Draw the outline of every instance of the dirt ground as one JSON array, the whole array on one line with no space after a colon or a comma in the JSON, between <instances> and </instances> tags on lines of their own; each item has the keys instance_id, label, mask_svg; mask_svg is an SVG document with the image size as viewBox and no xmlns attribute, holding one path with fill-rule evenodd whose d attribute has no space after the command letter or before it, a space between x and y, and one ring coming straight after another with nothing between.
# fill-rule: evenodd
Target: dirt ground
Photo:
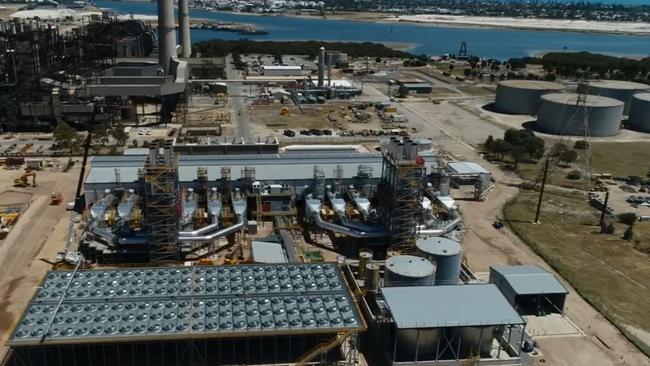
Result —
<instances>
[{"instance_id":1,"label":"dirt ground","mask_svg":"<svg viewBox=\"0 0 650 366\"><path fill-rule=\"evenodd\" d=\"M32 188L13 188L13 181L20 176L22 170L0 170L0 192L26 192L24 193L10 193L17 199L23 199L25 194L31 194L29 206L0 246L0 346L0 360L7 350L4 344L27 303L31 298L42 278L50 266L37 258L53 258L64 248L67 231L68 217L65 210L65 203L55 206L50 206L50 196L52 192L62 192L65 202L73 200L80 167L77 165L64 174L59 168L38 171L37 182L39 186ZM0 195L4 199L8 195Z\"/></svg>"},{"instance_id":2,"label":"dirt ground","mask_svg":"<svg viewBox=\"0 0 650 366\"><path fill-rule=\"evenodd\" d=\"M569 291L565 308L566 314L586 335L582 337L541 337L537 339L548 365L650 365L650 361L629 342L613 325L576 293L569 283L562 279L562 283ZM508 230L501 232L494 229L492 224L501 211L505 203L517 194L518 189L515 185L519 183L519 178L509 173L505 173L488 164L482 165L491 171L496 181L496 186L485 202L476 202L464 201L460 203L465 224L469 229L462 241L469 267L476 271L488 271L490 265L501 264L537 264L550 271L555 272L522 241Z\"/></svg>"}]
</instances>

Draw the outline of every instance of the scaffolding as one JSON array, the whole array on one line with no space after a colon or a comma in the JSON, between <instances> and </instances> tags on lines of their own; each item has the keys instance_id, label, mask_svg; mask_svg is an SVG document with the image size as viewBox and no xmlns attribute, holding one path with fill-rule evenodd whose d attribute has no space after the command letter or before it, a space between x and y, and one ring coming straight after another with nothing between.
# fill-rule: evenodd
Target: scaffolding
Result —
<instances>
[{"instance_id":1,"label":"scaffolding","mask_svg":"<svg viewBox=\"0 0 650 366\"><path fill-rule=\"evenodd\" d=\"M180 261L180 249L177 243L179 202L178 197L179 186L176 161L171 142L166 142L162 146L157 142L152 142L149 148L149 155L146 161L144 171L145 193L145 215L149 236L149 254L150 262L159 264ZM159 154L159 147L163 147L163 155Z\"/></svg>"},{"instance_id":2,"label":"scaffolding","mask_svg":"<svg viewBox=\"0 0 650 366\"><path fill-rule=\"evenodd\" d=\"M413 249L417 235L416 223L420 221L422 193L422 181L424 174L424 167L415 159L395 159L393 155L386 153L383 160L382 171L382 182L379 186L379 201L388 217L391 234L390 243L390 249L401 252L409 252Z\"/></svg>"}]
</instances>

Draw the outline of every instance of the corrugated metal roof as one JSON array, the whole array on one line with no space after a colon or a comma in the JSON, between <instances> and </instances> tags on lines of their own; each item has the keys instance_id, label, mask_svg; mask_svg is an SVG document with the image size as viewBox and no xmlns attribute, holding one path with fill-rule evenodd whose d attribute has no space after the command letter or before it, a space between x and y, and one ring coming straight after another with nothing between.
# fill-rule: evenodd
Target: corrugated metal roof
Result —
<instances>
[{"instance_id":1,"label":"corrugated metal roof","mask_svg":"<svg viewBox=\"0 0 650 366\"><path fill-rule=\"evenodd\" d=\"M277 263L287 263L288 261L281 244L277 243L270 242L256 241L252 241L252 257L255 262L258 263L272 264Z\"/></svg>"},{"instance_id":2,"label":"corrugated metal roof","mask_svg":"<svg viewBox=\"0 0 650 366\"><path fill-rule=\"evenodd\" d=\"M522 265L520 266L492 266L491 270L495 271L505 278L517 295L546 294L555 294L568 293L565 287L556 279L554 275L535 265Z\"/></svg>"},{"instance_id":3,"label":"corrugated metal roof","mask_svg":"<svg viewBox=\"0 0 650 366\"><path fill-rule=\"evenodd\" d=\"M523 324L524 321L503 296L496 286L492 284L474 284L470 285L431 286L427 287L395 287L385 288L381 290L397 326L401 329L476 326L483 326L507 324Z\"/></svg>"},{"instance_id":4,"label":"corrugated metal roof","mask_svg":"<svg viewBox=\"0 0 650 366\"><path fill-rule=\"evenodd\" d=\"M452 162L448 164L449 169L454 172L460 174L491 174L487 170L478 164L473 162Z\"/></svg>"},{"instance_id":5,"label":"corrugated metal roof","mask_svg":"<svg viewBox=\"0 0 650 366\"><path fill-rule=\"evenodd\" d=\"M221 167L231 167L231 180L237 180L242 178L242 172L245 167L251 167L255 169L255 179L259 180L276 181L299 180L313 178L314 166L318 166L325 173L325 177L329 179L335 178L335 169L340 165L342 169L344 180L357 176L360 164L372 167L374 177L379 177L382 169L382 155L372 153L344 152L334 154L330 152L308 152L302 153L294 152L289 154L226 155L181 155L178 170L180 182L190 182L197 179L197 167L207 168L208 179L213 180L221 178ZM136 180L138 171L144 164L145 156L120 156L116 157L97 157L92 160L92 166L85 183L116 183L116 167L119 172L121 182L132 182Z\"/></svg>"}]
</instances>

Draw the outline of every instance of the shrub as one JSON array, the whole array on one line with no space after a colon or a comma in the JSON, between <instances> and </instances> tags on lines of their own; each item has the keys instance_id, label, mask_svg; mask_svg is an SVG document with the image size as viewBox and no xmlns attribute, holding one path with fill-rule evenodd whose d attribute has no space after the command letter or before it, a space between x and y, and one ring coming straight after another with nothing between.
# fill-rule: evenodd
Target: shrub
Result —
<instances>
[{"instance_id":1,"label":"shrub","mask_svg":"<svg viewBox=\"0 0 650 366\"><path fill-rule=\"evenodd\" d=\"M567 178L573 180L577 180L581 179L582 175L582 173L581 172L577 170L573 170L567 174Z\"/></svg>"}]
</instances>

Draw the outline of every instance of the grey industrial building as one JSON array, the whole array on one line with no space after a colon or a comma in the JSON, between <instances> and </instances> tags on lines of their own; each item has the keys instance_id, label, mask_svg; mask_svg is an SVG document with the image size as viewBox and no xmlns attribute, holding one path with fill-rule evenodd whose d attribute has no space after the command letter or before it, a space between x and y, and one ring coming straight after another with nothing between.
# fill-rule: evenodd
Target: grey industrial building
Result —
<instances>
[{"instance_id":1,"label":"grey industrial building","mask_svg":"<svg viewBox=\"0 0 650 366\"><path fill-rule=\"evenodd\" d=\"M261 180L267 183L289 184L298 192L313 182L315 166L322 170L325 179L334 179L337 169L343 182L347 184L354 183L360 174L370 175L369 180L376 183L380 178L382 170L382 155L375 153L353 153L341 154L335 151L329 152L308 152L244 155L181 155L178 162L178 177L180 185L186 187L192 186L198 177L198 168L207 169L207 179L213 187L222 179L222 168L228 168L233 187L241 186L245 171L254 172L253 180ZM128 156L95 156L91 162L92 166L85 181L84 186L88 201L92 201L103 194L105 189L111 189L119 185L125 188L135 188L138 180L138 173L144 166L146 155L132 155Z\"/></svg>"},{"instance_id":2,"label":"grey industrial building","mask_svg":"<svg viewBox=\"0 0 650 366\"><path fill-rule=\"evenodd\" d=\"M190 365L291 363L309 354L309 350L325 341L337 345L365 330L365 324L340 268L335 263L306 264L134 268L111 270L50 271L29 304L8 342L13 352L8 365L68 365ZM325 347L318 362L349 361L356 357L354 348L347 354Z\"/></svg>"},{"instance_id":3,"label":"grey industrial building","mask_svg":"<svg viewBox=\"0 0 650 366\"><path fill-rule=\"evenodd\" d=\"M547 313L563 313L566 296L568 292L564 286L550 273L539 267L534 265L524 265L520 266L494 266L490 267L490 275L489 282L495 284L501 291L510 304L522 315L543 315Z\"/></svg>"},{"instance_id":4,"label":"grey industrial building","mask_svg":"<svg viewBox=\"0 0 650 366\"><path fill-rule=\"evenodd\" d=\"M497 84L496 98L494 107L497 111L510 114L537 115L541 102L541 96L550 93L560 93L566 89L562 84L542 81L524 80L507 80L501 81Z\"/></svg>"},{"instance_id":5,"label":"grey industrial building","mask_svg":"<svg viewBox=\"0 0 650 366\"><path fill-rule=\"evenodd\" d=\"M628 121L627 121L631 128L639 131L646 132L650 132L650 93L638 93L633 96L630 108Z\"/></svg>"},{"instance_id":6,"label":"grey industrial building","mask_svg":"<svg viewBox=\"0 0 650 366\"><path fill-rule=\"evenodd\" d=\"M624 102L624 107L623 114L627 115L631 104L633 95L637 93L650 91L650 85L640 83L616 80L597 80L579 84L578 89L578 93L602 96L615 99Z\"/></svg>"},{"instance_id":7,"label":"grey industrial building","mask_svg":"<svg viewBox=\"0 0 650 366\"><path fill-rule=\"evenodd\" d=\"M591 136L598 137L615 136L620 132L621 122L623 115L624 102L614 99L602 96L590 95L582 96L578 94L546 94L541 97L542 101L537 118L536 129L540 132L559 135Z\"/></svg>"},{"instance_id":8,"label":"grey industrial building","mask_svg":"<svg viewBox=\"0 0 650 366\"><path fill-rule=\"evenodd\" d=\"M492 361L513 364L520 363L520 345L522 341L524 321L506 300L495 285L489 284L468 285L389 287L382 288L376 299L365 300L363 309L368 319L369 334L365 336L362 351L372 365L401 365L432 364L439 362L454 364L459 360L476 357L481 359L480 363Z\"/></svg>"}]
</instances>

